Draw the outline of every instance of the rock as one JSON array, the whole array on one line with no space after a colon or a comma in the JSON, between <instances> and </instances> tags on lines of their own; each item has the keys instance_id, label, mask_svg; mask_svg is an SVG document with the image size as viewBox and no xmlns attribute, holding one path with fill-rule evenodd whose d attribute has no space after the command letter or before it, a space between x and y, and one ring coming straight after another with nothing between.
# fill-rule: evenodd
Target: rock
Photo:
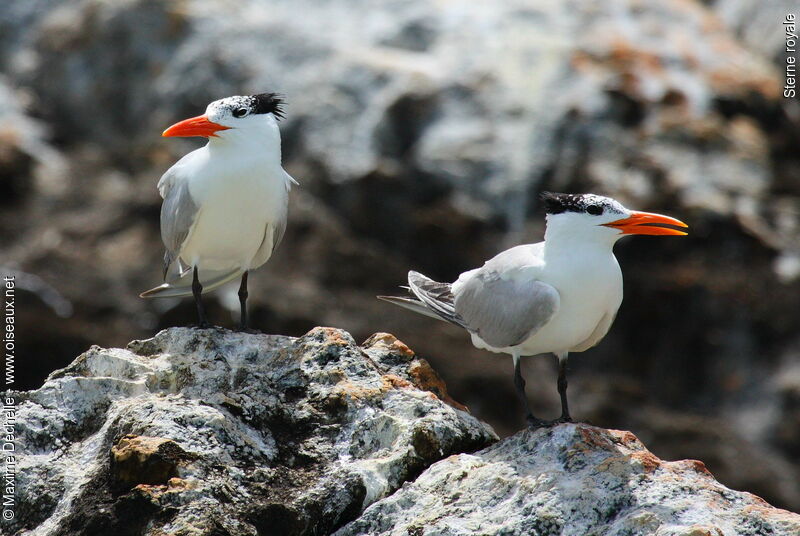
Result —
<instances>
[{"instance_id":1,"label":"rock","mask_svg":"<svg viewBox=\"0 0 800 536\"><path fill-rule=\"evenodd\" d=\"M152 339L131 342L126 350L93 347L64 369L54 372L38 391L12 393L18 402L17 425L19 455L17 518L8 526L11 532L34 530L37 535L157 534L274 535L326 534L357 517L366 506L392 492L436 461L452 454L476 450L497 440L494 432L448 398L443 384L409 348L388 334L378 334L360 348L346 331L319 327L300 338L234 333L219 329L174 328L159 333Z\"/></svg>"},{"instance_id":2,"label":"rock","mask_svg":"<svg viewBox=\"0 0 800 536\"><path fill-rule=\"evenodd\" d=\"M63 156L47 141L48 131L45 125L31 117L25 109L25 102L32 98L29 93L14 88L5 76L0 75L0 188L4 193L0 202L0 206L26 202L27 198L35 189L32 184L37 180L42 188L53 188L53 182L61 178L64 165Z\"/></svg>"},{"instance_id":3,"label":"rock","mask_svg":"<svg viewBox=\"0 0 800 536\"><path fill-rule=\"evenodd\" d=\"M375 301L374 295L395 292L408 268L450 280L509 245L540 240L544 222L536 196L542 189L607 193L639 209L669 213L690 223L691 235L684 240L625 240L616 249L625 277L626 298L613 328L600 346L570 361L576 415L609 415L593 422L659 436L651 421L634 415L641 407L728 422L735 442L710 441L717 455L704 457L722 483L736 487L742 480L731 455L744 440L777 464L766 472L750 466L748 481L772 503L800 510L796 457L798 439L783 422L797 420L797 389L784 387L779 378L784 361L797 360L800 343L796 297L800 291L800 126L797 100L782 99L781 21L787 0L757 3L733 0L643 2L639 0L478 2L464 0L375 3L364 0L241 1L25 0L0 9L0 68L9 91L0 90L0 154L0 219L4 232L0 260L22 273L36 275L68 303L73 315L59 314L33 290L20 288L18 352L31 358L18 377L20 388L38 388L48 372L66 365L93 343L112 348L161 328L195 321L192 300L144 302L137 294L159 282L161 259L156 182L163 171L199 141L162 140L158 134L172 122L199 113L210 100L234 93L280 90L288 99L287 119L281 123L285 164L302 185L293 191L286 237L269 264L251 275L251 313L256 327L299 336L318 324L345 326L358 340L389 328L430 359L455 396L504 436L521 427L508 361L474 349L463 332ZM552 363L542 359L525 362L533 405L542 414L558 415ZM239 305L233 288L208 295L207 306L214 322L234 326ZM588 398L614 382L637 386L637 404L621 407L611 394ZM658 444L660 457L681 457L696 442ZM68 168L57 173L35 159L50 152L63 156ZM789 483L775 486L776 471Z\"/></svg>"},{"instance_id":4,"label":"rock","mask_svg":"<svg viewBox=\"0 0 800 536\"><path fill-rule=\"evenodd\" d=\"M762 54L776 64L780 70L785 70L786 44L786 33L783 24L788 14L793 14L797 17L797 4L791 0L775 0L759 5L753 4L744 0L711 0L709 3L711 7L730 28L752 49Z\"/></svg>"},{"instance_id":5,"label":"rock","mask_svg":"<svg viewBox=\"0 0 800 536\"><path fill-rule=\"evenodd\" d=\"M774 426L769 432L776 438L776 443L794 459L800 456L800 360L798 354L794 354L786 362L776 377L776 390L779 397L778 414L773 420Z\"/></svg>"},{"instance_id":6,"label":"rock","mask_svg":"<svg viewBox=\"0 0 800 536\"><path fill-rule=\"evenodd\" d=\"M625 0L590 5L580 2L546 2L533 6L522 0L482 7L466 0L441 4L406 2L378 10L368 2L329 1L323 9L312 0L260 9L256 1L231 5L221 0L190 0L180 5L134 0L110 3L97 0L63 2L59 9L41 10L38 19L22 8L3 15L8 21L37 28L30 36L5 45L8 68L23 84L36 88L39 109L66 135L101 144L115 157L140 167L162 127L223 95L269 87L289 95L287 161L302 168L306 185L353 183L346 194L330 197L337 209L350 215L356 227L406 249L413 246L414 225L397 223L411 201L426 204L459 191L449 204L464 214L500 217L519 232L527 213L536 206L535 192L544 181L559 189L581 180L642 203L669 193L685 205L730 214L760 211L737 203L740 197L756 200L770 189L770 140L779 112L781 83L770 63L738 44L723 23L700 4L683 2L654 5ZM376 181L400 198L393 204L371 208ZM108 113L96 114L99 101ZM61 61L66 47L71 61Z\"/></svg>"},{"instance_id":7,"label":"rock","mask_svg":"<svg viewBox=\"0 0 800 536\"><path fill-rule=\"evenodd\" d=\"M177 475L178 464L183 460L192 459L174 441L167 439L141 436L127 435L120 439L111 449L111 479L117 484L128 489L139 484L164 485Z\"/></svg>"},{"instance_id":8,"label":"rock","mask_svg":"<svg viewBox=\"0 0 800 536\"><path fill-rule=\"evenodd\" d=\"M336 536L394 536L551 535L574 536L592 534L620 535L705 536L765 535L786 536L800 534L800 515L772 507L755 495L731 490L718 483L699 460L668 462L656 457L630 432L603 429L583 424L567 424L548 429L521 432L479 452L454 455L433 465L413 482L404 484L398 491L370 506L361 517L336 532Z\"/></svg>"},{"instance_id":9,"label":"rock","mask_svg":"<svg viewBox=\"0 0 800 536\"><path fill-rule=\"evenodd\" d=\"M414 352L403 343L390 334L386 333L376 333L363 344L365 351L372 356L374 352L378 356L393 356L391 361L377 357L384 365L389 366L392 373L402 377L420 389L431 392L443 401L459 409L467 411L466 407L455 400L449 395L445 383L426 360L416 358Z\"/></svg>"},{"instance_id":10,"label":"rock","mask_svg":"<svg viewBox=\"0 0 800 536\"><path fill-rule=\"evenodd\" d=\"M17 517L8 526L11 533L41 536L117 534L135 536L176 536L411 535L650 534L692 536L748 534L795 535L800 528L800 516L774 508L752 494L730 490L715 480L700 461L666 462L651 454L633 434L578 423L519 433L498 443L495 433L449 396L445 385L428 363L389 333L376 333L359 347L346 331L318 327L300 338L236 333L221 329L171 328L150 339L131 342L126 349L93 347L64 369L54 372L39 390L9 393L17 400L16 429L18 438Z\"/></svg>"},{"instance_id":11,"label":"rock","mask_svg":"<svg viewBox=\"0 0 800 536\"><path fill-rule=\"evenodd\" d=\"M619 422L625 429L636 430L638 438L649 447L654 454L664 459L699 458L728 487L753 493L773 504L784 505L800 504L800 469L792 457L776 456L774 447L755 436L751 438L747 429L756 420L747 415L733 415L729 418L717 418L661 409L637 400L615 386L605 385L612 392L603 395L614 404L602 403L603 411L595 411L581 416L594 423ZM790 446L780 440L796 435L796 416L788 411L777 416L776 421L784 423L768 432L775 437L774 444L779 445L791 453ZM581 390L581 400L591 399L597 395ZM762 410L753 407L753 412L757 414ZM789 506L790 510L796 511L795 507ZM774 422L772 417L766 422Z\"/></svg>"}]
</instances>

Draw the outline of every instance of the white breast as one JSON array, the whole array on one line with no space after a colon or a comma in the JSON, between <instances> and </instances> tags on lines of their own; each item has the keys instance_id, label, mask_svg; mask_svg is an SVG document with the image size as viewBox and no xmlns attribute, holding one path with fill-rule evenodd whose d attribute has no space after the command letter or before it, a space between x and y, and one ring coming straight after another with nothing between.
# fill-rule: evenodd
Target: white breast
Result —
<instances>
[{"instance_id":1,"label":"white breast","mask_svg":"<svg viewBox=\"0 0 800 536\"><path fill-rule=\"evenodd\" d=\"M288 190L281 167L255 157L242 159L240 154L231 158L216 154L206 160L205 165L191 176L189 190L198 207L196 221L182 248L181 255L186 263L213 270L224 270L236 268L248 269L255 268L253 261L267 233L285 216L288 199ZM268 259L259 259L262 264Z\"/></svg>"},{"instance_id":2,"label":"white breast","mask_svg":"<svg viewBox=\"0 0 800 536\"><path fill-rule=\"evenodd\" d=\"M594 253L580 252L571 258L564 258L561 263L545 265L539 279L555 287L560 295L559 309L548 323L522 344L514 348L490 348L473 334L473 341L476 345L496 352L511 353L517 351L522 355L535 355L543 353L577 352L585 350L599 342L607 332L622 301L622 273L612 251Z\"/></svg>"}]
</instances>

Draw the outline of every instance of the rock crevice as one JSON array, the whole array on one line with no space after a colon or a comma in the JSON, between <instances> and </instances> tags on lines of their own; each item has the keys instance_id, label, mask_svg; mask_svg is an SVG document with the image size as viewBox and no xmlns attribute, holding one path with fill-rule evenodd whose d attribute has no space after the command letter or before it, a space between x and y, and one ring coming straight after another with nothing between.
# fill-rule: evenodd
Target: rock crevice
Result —
<instances>
[{"instance_id":1,"label":"rock crevice","mask_svg":"<svg viewBox=\"0 0 800 536\"><path fill-rule=\"evenodd\" d=\"M317 327L301 338L236 333L220 329L172 328L122 349L91 348L66 368L53 373L39 390L17 393L20 458L18 477L19 509L8 534L161 536L370 535L502 535L597 534L721 535L752 534L787 535L800 533L800 516L772 507L756 496L724 488L698 461L664 462L648 451L633 434L574 423L519 433L498 443L495 433L449 396L445 385L429 364L390 334L376 334L359 346L346 331Z\"/></svg>"},{"instance_id":2,"label":"rock crevice","mask_svg":"<svg viewBox=\"0 0 800 536\"><path fill-rule=\"evenodd\" d=\"M564 424L553 428L523 431L476 453L453 455L433 465L412 483L404 484L401 489L371 506L355 521L336 532L336 536L373 535L400 536L413 535L461 536L474 535L671 535L692 536L791 535L800 532L800 516L772 507L755 495L731 490L717 482L702 462L696 460L664 461L654 455L630 432L604 429L582 424Z\"/></svg>"},{"instance_id":3,"label":"rock crevice","mask_svg":"<svg viewBox=\"0 0 800 536\"><path fill-rule=\"evenodd\" d=\"M346 331L318 327L301 338L233 333L228 331L175 328L161 332L152 339L132 342L126 350L94 347L63 369L52 374L41 389L17 394L23 459L20 472L21 508L13 530L34 530L38 534L324 534L352 520L368 505L391 492L436 461L453 453L474 451L497 440L493 431L461 408L446 403L446 389L429 365L390 335L378 334L359 347Z\"/></svg>"}]
</instances>

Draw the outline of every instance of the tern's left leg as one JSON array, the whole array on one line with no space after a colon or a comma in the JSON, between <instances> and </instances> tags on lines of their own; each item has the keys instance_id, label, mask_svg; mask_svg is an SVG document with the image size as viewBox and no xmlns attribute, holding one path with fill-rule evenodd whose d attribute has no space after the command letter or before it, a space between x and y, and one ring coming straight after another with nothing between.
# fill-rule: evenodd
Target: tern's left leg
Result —
<instances>
[{"instance_id":1,"label":"tern's left leg","mask_svg":"<svg viewBox=\"0 0 800 536\"><path fill-rule=\"evenodd\" d=\"M525 390L526 383L521 373L520 360L520 355L516 354L512 354L514 369L514 382L517 394L525 409L528 425L532 428L536 428L549 425L550 423L534 416L530 408L527 396Z\"/></svg>"},{"instance_id":2,"label":"tern's left leg","mask_svg":"<svg viewBox=\"0 0 800 536\"><path fill-rule=\"evenodd\" d=\"M207 328L211 326L207 320L201 298L203 287L199 280L197 267L196 264L193 268L193 274L192 291L196 304L198 315L200 328Z\"/></svg>"},{"instance_id":3,"label":"tern's left leg","mask_svg":"<svg viewBox=\"0 0 800 536\"><path fill-rule=\"evenodd\" d=\"M242 276L240 287L238 293L241 308L239 329L245 332L248 328L247 308L246 303L248 296L247 284L248 280L248 271L245 271Z\"/></svg>"},{"instance_id":4,"label":"tern's left leg","mask_svg":"<svg viewBox=\"0 0 800 536\"><path fill-rule=\"evenodd\" d=\"M566 370L568 358L568 352L557 354L559 368L558 381L558 391L561 399L562 413L558 420L562 422L571 422L572 420L569 413L567 397L567 387L568 383L567 381Z\"/></svg>"}]
</instances>

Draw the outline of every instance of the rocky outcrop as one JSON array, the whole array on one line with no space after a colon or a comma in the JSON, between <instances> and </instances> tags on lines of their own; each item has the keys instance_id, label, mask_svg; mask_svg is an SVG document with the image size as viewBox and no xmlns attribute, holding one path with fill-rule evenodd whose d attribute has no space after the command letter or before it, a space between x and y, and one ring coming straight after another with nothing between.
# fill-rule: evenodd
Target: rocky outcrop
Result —
<instances>
[{"instance_id":1,"label":"rocky outcrop","mask_svg":"<svg viewBox=\"0 0 800 536\"><path fill-rule=\"evenodd\" d=\"M359 346L346 331L318 327L300 338L236 333L220 329L173 328L119 350L93 347L35 391L10 393L17 403L17 516L2 533L35 536L77 535L170 536L423 535L505 535L664 534L689 536L794 535L800 528L800 516L773 508L757 497L723 487L698 461L664 462L648 451L633 434L576 424L520 433L495 444L496 434L450 397L437 373L397 338L378 333Z\"/></svg>"},{"instance_id":2,"label":"rocky outcrop","mask_svg":"<svg viewBox=\"0 0 800 536\"><path fill-rule=\"evenodd\" d=\"M699 460L665 462L649 452L632 433L598 428L582 424L565 424L553 428L521 432L479 452L452 456L433 465L414 482L405 484L394 494L370 506L360 518L336 532L336 536L421 536L426 535L451 536L500 535L575 536L597 534L611 536L634 535L684 536L793 535L800 533L800 515L771 507L757 496L731 490L718 483Z\"/></svg>"},{"instance_id":3,"label":"rocky outcrop","mask_svg":"<svg viewBox=\"0 0 800 536\"><path fill-rule=\"evenodd\" d=\"M625 277L626 299L614 326L600 346L570 361L576 414L619 428L633 429L665 459L700 455L725 485L755 492L776 504L800 510L800 437L786 422L797 422L800 406L794 365L800 358L797 298L800 291L800 126L797 101L782 99L781 20L792 1L748 2L743 0L473 1L296 0L291 2L204 0L25 0L0 8L0 93L0 263L19 274L18 353L31 357L17 379L29 389L93 344L111 347L196 318L191 300L145 302L136 296L159 281L161 260L156 183L161 172L199 142L160 139L159 133L172 122L198 113L210 100L238 92L280 91L288 98L287 119L281 123L286 168L302 183L293 190L287 235L271 262L251 275L251 311L255 327L298 336L319 324L344 326L359 339L388 328L434 361L458 399L505 436L521 427L507 361L474 349L462 331L376 302L374 295L394 292L409 268L449 280L509 245L541 240L543 219L536 195L542 190L607 193L636 208L669 213L690 223L692 235L680 240L623 240L616 249ZM533 405L543 414L558 415L552 363L542 359L525 362ZM234 287L207 296L210 318L232 326L239 307Z\"/></svg>"},{"instance_id":4,"label":"rocky outcrop","mask_svg":"<svg viewBox=\"0 0 800 536\"><path fill-rule=\"evenodd\" d=\"M0 203L0 208L12 206L24 199L37 189L33 182L38 181L45 183L62 179L65 163L61 154L47 141L48 135L47 128L42 122L34 120L26 112L25 100L30 100L30 95L14 89L5 76L0 75L0 188L3 193ZM40 187L48 185L40 183Z\"/></svg>"},{"instance_id":5,"label":"rocky outcrop","mask_svg":"<svg viewBox=\"0 0 800 536\"><path fill-rule=\"evenodd\" d=\"M743 0L711 0L707 3L720 17L743 41L747 46L773 61L779 69L785 70L786 46L786 29L783 24L786 20L787 15L793 14L798 17L797 4L791 0L775 0L761 4L756 4Z\"/></svg>"},{"instance_id":6,"label":"rocky outcrop","mask_svg":"<svg viewBox=\"0 0 800 536\"><path fill-rule=\"evenodd\" d=\"M17 517L3 534L70 535L276 535L327 534L357 517L365 507L392 492L434 462L453 453L474 451L497 440L495 434L449 398L444 385L428 364L391 335L377 334L359 347L347 332L320 327L299 338L177 328L163 331L151 339L132 342L126 350L94 347L64 369L56 372L37 391L16 393L19 455Z\"/></svg>"}]
</instances>

